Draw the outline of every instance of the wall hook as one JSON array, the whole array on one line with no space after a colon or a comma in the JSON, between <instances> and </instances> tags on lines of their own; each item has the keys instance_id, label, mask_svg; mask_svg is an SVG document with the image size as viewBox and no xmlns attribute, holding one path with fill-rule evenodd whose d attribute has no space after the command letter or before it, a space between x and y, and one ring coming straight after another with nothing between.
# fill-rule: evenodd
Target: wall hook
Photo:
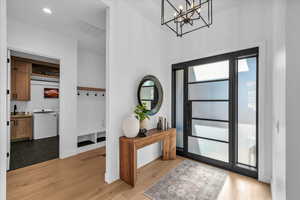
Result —
<instances>
[{"instance_id":1,"label":"wall hook","mask_svg":"<svg viewBox=\"0 0 300 200\"><path fill-rule=\"evenodd\" d=\"M80 93L78 91L77 95L80 96Z\"/></svg>"},{"instance_id":2,"label":"wall hook","mask_svg":"<svg viewBox=\"0 0 300 200\"><path fill-rule=\"evenodd\" d=\"M89 96L89 93L86 93L87 96Z\"/></svg>"},{"instance_id":3,"label":"wall hook","mask_svg":"<svg viewBox=\"0 0 300 200\"><path fill-rule=\"evenodd\" d=\"M96 94L95 92L95 96L98 96L97 92Z\"/></svg>"}]
</instances>

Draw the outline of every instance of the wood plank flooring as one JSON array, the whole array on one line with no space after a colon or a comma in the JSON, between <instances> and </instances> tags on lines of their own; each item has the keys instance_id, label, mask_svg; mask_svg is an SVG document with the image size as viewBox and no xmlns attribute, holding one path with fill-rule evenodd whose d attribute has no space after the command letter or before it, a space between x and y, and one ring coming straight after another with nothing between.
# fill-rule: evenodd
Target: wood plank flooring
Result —
<instances>
[{"instance_id":1,"label":"wood plank flooring","mask_svg":"<svg viewBox=\"0 0 300 200\"><path fill-rule=\"evenodd\" d=\"M103 148L88 152L63 160L58 159L49 161L9 172L7 177L8 191L8 200L100 200L148 200L143 194L144 190L152 185L171 169L181 162L184 158L178 156L176 160L170 161L165 161L157 160L149 164L138 170L138 179L135 189L120 180L109 185L104 182L105 162L105 158L103 155L106 149ZM268 184L261 183L254 179L239 175L234 173L228 172L229 175L219 196L218 200L271 200L270 188Z\"/></svg>"}]
</instances>

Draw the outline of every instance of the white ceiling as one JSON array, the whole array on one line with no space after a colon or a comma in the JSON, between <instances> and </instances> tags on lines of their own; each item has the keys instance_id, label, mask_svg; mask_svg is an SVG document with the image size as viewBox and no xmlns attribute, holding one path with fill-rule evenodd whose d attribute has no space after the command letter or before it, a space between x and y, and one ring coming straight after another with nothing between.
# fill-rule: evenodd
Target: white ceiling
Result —
<instances>
[{"instance_id":1,"label":"white ceiling","mask_svg":"<svg viewBox=\"0 0 300 200\"><path fill-rule=\"evenodd\" d=\"M91 50L96 51L102 54L105 54L105 26L106 28L105 19L105 5L99 0L11 0L7 1L8 11L8 17L26 23L39 26L52 31L76 38L78 39L79 48L87 48ZM52 15L45 14L42 10L45 7L52 9Z\"/></svg>"}]
</instances>

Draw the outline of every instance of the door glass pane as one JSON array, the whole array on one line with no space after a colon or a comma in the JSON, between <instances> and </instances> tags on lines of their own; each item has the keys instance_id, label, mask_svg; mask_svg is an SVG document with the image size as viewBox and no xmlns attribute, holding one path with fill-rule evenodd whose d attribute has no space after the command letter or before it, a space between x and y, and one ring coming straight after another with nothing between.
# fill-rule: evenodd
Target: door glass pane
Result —
<instances>
[{"instance_id":1,"label":"door glass pane","mask_svg":"<svg viewBox=\"0 0 300 200\"><path fill-rule=\"evenodd\" d=\"M228 144L226 143L217 142L209 140L201 139L193 137L188 137L188 152L199 155L218 160L226 162L228 162L229 158L228 149Z\"/></svg>"},{"instance_id":2,"label":"door glass pane","mask_svg":"<svg viewBox=\"0 0 300 200\"><path fill-rule=\"evenodd\" d=\"M227 79L229 78L229 61L227 60L223 61L206 64L200 65L193 67L189 67L189 82L204 81L214 80Z\"/></svg>"},{"instance_id":3,"label":"door glass pane","mask_svg":"<svg viewBox=\"0 0 300 200\"><path fill-rule=\"evenodd\" d=\"M203 120L192 120L192 135L195 136L202 137L219 140L228 142L228 123L226 122L205 121Z\"/></svg>"},{"instance_id":4,"label":"door glass pane","mask_svg":"<svg viewBox=\"0 0 300 200\"><path fill-rule=\"evenodd\" d=\"M195 118L213 119L220 120L228 120L228 102L194 102L196 101L192 102L192 117Z\"/></svg>"},{"instance_id":5,"label":"door glass pane","mask_svg":"<svg viewBox=\"0 0 300 200\"><path fill-rule=\"evenodd\" d=\"M229 81L219 81L215 82L200 83L194 84L189 84L189 100L226 100L228 99L229 91L228 89Z\"/></svg>"},{"instance_id":6,"label":"door glass pane","mask_svg":"<svg viewBox=\"0 0 300 200\"><path fill-rule=\"evenodd\" d=\"M176 88L176 129L177 133L176 142L177 147L183 148L183 111L184 95L184 91L183 86L184 88L184 70L177 70L176 73L176 80L175 84Z\"/></svg>"},{"instance_id":7,"label":"door glass pane","mask_svg":"<svg viewBox=\"0 0 300 200\"><path fill-rule=\"evenodd\" d=\"M244 164L256 167L256 104L256 69L256 57L252 58L240 59L238 61L238 151L238 162Z\"/></svg>"}]
</instances>

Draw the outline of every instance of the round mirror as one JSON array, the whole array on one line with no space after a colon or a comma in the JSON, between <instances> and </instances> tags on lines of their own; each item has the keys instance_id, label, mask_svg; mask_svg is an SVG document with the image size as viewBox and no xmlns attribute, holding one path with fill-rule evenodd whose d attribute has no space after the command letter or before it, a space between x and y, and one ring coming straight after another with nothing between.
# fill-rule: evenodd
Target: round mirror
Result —
<instances>
[{"instance_id":1,"label":"round mirror","mask_svg":"<svg viewBox=\"0 0 300 200\"><path fill-rule=\"evenodd\" d=\"M163 90L161 85L158 79L152 75L148 75L143 78L139 85L138 92L138 100L140 105L144 104L149 111L149 114L152 115L156 114L159 111L162 104L163 98Z\"/></svg>"}]
</instances>

